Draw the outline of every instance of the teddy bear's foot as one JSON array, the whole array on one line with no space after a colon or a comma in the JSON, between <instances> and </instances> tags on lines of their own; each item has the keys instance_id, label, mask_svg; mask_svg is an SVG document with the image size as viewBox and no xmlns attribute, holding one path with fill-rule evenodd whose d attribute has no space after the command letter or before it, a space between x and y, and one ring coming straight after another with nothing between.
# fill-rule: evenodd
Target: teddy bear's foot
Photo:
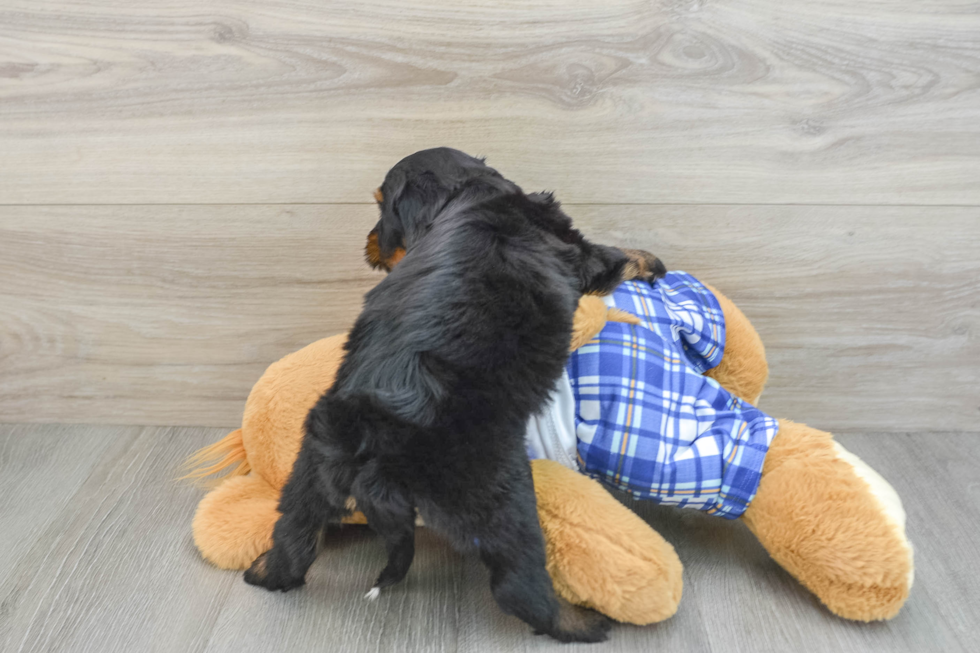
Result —
<instances>
[{"instance_id":1,"label":"teddy bear's foot","mask_svg":"<svg viewBox=\"0 0 980 653\"><path fill-rule=\"evenodd\" d=\"M756 496L742 518L775 560L810 590L835 614L848 619L867 621L889 619L896 615L906 600L913 581L912 548L905 535L905 515L895 490L870 467L835 443L831 434L781 419L780 428L767 455L762 479Z\"/></svg>"},{"instance_id":2,"label":"teddy bear's foot","mask_svg":"<svg viewBox=\"0 0 980 653\"><path fill-rule=\"evenodd\" d=\"M245 569L257 558L272 546L272 533L279 514L278 510L279 492L261 477L254 474L246 476L234 476L226 479L202 499L195 514L192 526L194 541L204 558L221 568L238 570Z\"/></svg>"}]
</instances>

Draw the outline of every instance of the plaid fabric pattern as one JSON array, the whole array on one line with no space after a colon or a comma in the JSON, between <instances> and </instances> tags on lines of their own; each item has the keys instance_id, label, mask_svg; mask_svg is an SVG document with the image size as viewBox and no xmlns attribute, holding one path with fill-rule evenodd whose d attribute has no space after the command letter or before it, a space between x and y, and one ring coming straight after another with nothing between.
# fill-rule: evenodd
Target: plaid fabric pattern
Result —
<instances>
[{"instance_id":1,"label":"plaid fabric pattern","mask_svg":"<svg viewBox=\"0 0 980 653\"><path fill-rule=\"evenodd\" d=\"M642 325L608 322L595 339L572 354L567 368L576 402L575 424L580 468L585 474L640 498L671 505L695 508L733 520L742 514L756 493L766 452L778 428L775 420L733 395L702 373L720 363L725 341L723 314L715 296L691 275L673 271L652 285L644 282L624 282L606 302L640 317Z\"/></svg>"}]
</instances>

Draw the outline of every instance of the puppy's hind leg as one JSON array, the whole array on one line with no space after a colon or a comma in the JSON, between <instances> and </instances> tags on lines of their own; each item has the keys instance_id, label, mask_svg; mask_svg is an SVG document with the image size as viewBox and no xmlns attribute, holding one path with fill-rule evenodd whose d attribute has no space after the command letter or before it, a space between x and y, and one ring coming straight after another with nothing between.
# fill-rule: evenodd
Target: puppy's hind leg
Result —
<instances>
[{"instance_id":1,"label":"puppy's hind leg","mask_svg":"<svg viewBox=\"0 0 980 653\"><path fill-rule=\"evenodd\" d=\"M257 558L245 573L244 581L271 590L286 591L305 584L305 574L315 559L317 534L327 522L338 522L348 512L345 505L355 471L354 464L344 458L328 459L307 436L288 481L283 490L278 508L281 515L274 528L272 548Z\"/></svg>"},{"instance_id":2,"label":"puppy's hind leg","mask_svg":"<svg viewBox=\"0 0 980 653\"><path fill-rule=\"evenodd\" d=\"M546 561L543 537L538 519L529 466L509 484L513 491L496 509L485 530L481 529L478 545L481 557L491 571L491 589L498 604L504 612L516 616L530 625L538 633L544 633L562 642L603 642L612 623L604 616L594 611L570 604L555 595L552 583L545 566Z\"/></svg>"},{"instance_id":3,"label":"puppy's hind leg","mask_svg":"<svg viewBox=\"0 0 980 653\"><path fill-rule=\"evenodd\" d=\"M383 540L388 556L387 563L365 598L373 600L379 596L380 590L400 582L406 576L414 557L415 510L411 494L403 485L384 473L383 467L376 460L364 465L354 482L352 493L360 510L364 513L369 525Z\"/></svg>"}]
</instances>

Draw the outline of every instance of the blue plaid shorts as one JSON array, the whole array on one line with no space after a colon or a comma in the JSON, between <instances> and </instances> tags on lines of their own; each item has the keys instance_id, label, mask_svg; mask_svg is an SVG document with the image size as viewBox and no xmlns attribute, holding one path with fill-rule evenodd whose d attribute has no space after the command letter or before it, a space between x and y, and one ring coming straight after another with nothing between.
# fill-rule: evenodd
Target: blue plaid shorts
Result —
<instances>
[{"instance_id":1,"label":"blue plaid shorts","mask_svg":"<svg viewBox=\"0 0 980 653\"><path fill-rule=\"evenodd\" d=\"M671 272L653 284L630 280L605 299L607 303L640 317L641 325L608 322L597 337L571 354L567 367L576 405L575 428L579 468L591 477L640 498L677 506L694 508L731 519L740 517L756 493L766 452L778 428L776 420L736 397L702 373L720 364L725 344L724 316L716 298L703 284L684 272Z\"/></svg>"}]
</instances>

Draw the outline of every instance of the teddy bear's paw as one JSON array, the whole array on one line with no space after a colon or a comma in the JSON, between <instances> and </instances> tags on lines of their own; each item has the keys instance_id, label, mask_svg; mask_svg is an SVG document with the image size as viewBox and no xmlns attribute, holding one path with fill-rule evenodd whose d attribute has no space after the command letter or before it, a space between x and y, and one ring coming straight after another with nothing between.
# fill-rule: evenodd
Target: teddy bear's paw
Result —
<instances>
[{"instance_id":1,"label":"teddy bear's paw","mask_svg":"<svg viewBox=\"0 0 980 653\"><path fill-rule=\"evenodd\" d=\"M281 591L285 592L305 584L305 579L303 575L297 576L288 570L288 566L283 563L273 549L259 556L244 574L244 581L251 585L262 587L270 591Z\"/></svg>"},{"instance_id":2,"label":"teddy bear's paw","mask_svg":"<svg viewBox=\"0 0 980 653\"><path fill-rule=\"evenodd\" d=\"M561 642L578 642L593 643L605 641L613 622L605 616L593 610L573 605L559 598L560 609L556 625L552 631L546 634Z\"/></svg>"}]
</instances>

